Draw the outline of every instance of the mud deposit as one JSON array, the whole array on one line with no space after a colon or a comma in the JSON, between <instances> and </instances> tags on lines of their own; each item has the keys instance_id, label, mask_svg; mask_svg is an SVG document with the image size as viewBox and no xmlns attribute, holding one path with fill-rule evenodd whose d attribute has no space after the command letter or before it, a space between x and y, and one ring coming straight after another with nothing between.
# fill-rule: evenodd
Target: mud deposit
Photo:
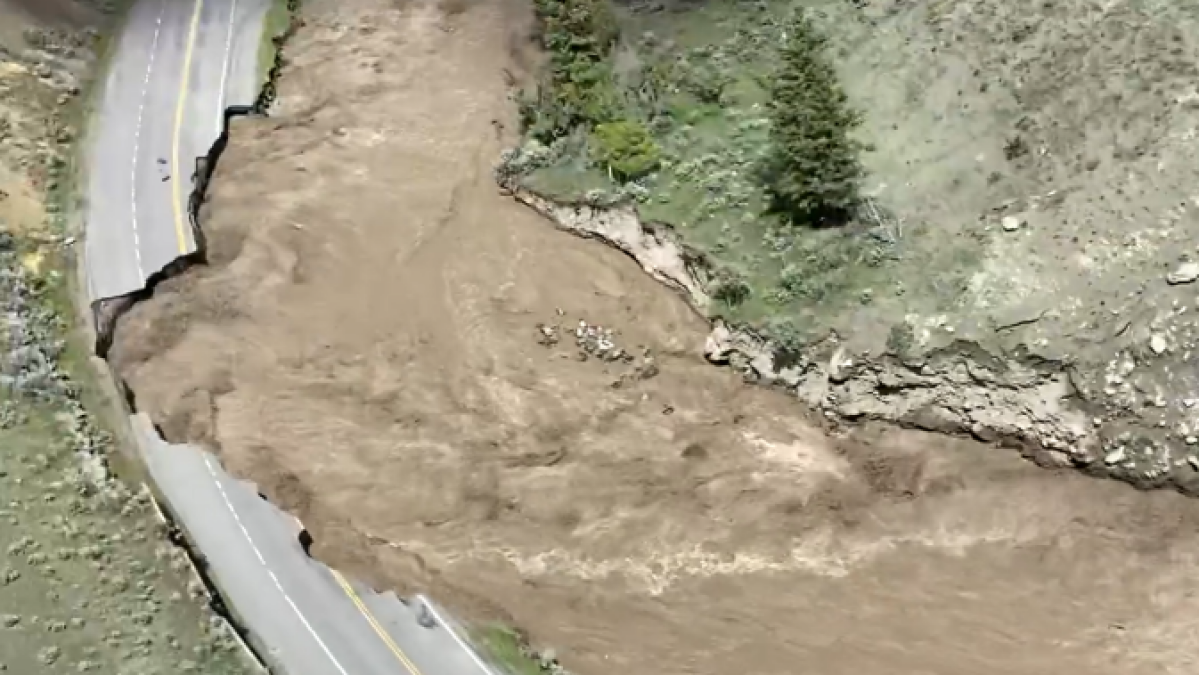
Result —
<instances>
[{"instance_id":1,"label":"mud deposit","mask_svg":"<svg viewBox=\"0 0 1199 675\"><path fill-rule=\"evenodd\" d=\"M526 7L506 2L446 5L357 0L309 5L307 22L290 47L273 119L237 121L202 220L211 244L210 263L166 283L121 321L111 359L172 441L193 441L215 449L232 472L258 482L271 499L300 516L318 539L314 553L331 564L401 590L426 589L472 619L502 619L527 629L576 673L946 673L1185 673L1195 669L1199 603L1186 588L1199 567L1199 506L1180 497L1036 469L1007 452L926 435L867 429L830 439L791 396L744 385L732 371L713 368L701 358L708 325L623 253L566 234L495 191L489 171L514 126L505 77L526 68Z\"/></svg>"}]
</instances>

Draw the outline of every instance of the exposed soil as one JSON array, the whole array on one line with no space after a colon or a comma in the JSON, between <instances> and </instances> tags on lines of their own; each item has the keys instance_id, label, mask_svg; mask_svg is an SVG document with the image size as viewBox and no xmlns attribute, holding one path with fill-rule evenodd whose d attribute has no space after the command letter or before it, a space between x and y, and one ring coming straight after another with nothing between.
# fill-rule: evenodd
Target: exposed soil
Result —
<instances>
[{"instance_id":1,"label":"exposed soil","mask_svg":"<svg viewBox=\"0 0 1199 675\"><path fill-rule=\"evenodd\" d=\"M1199 10L1184 3L1077 1L1047 4L1036 0L996 4L957 0L911 4L892 0L825 4L846 88L867 115L866 134L877 150L867 156L873 194L902 222L894 266L868 306L853 301L831 325L843 340L820 351L825 360L839 347L852 366L832 383L815 371L801 383L807 401L849 417L878 417L992 436L1014 436L1043 445L1094 471L1145 484L1173 486L1199 494L1195 404L1197 384L1189 362L1195 347L1194 281L1186 261L1194 259L1195 225L1195 80ZM885 351L906 353L907 368L877 358Z\"/></svg>"},{"instance_id":2,"label":"exposed soil","mask_svg":"<svg viewBox=\"0 0 1199 675\"><path fill-rule=\"evenodd\" d=\"M233 473L257 481L269 497L302 518L318 540L313 553L332 564L398 590L427 589L472 618L502 618L527 629L578 673L792 673L810 667L824 673L1183 673L1196 667L1199 603L1184 588L1199 566L1199 506L1176 495L1138 493L1122 485L1040 470L1007 453L932 436L866 429L846 438L829 438L789 395L749 386L701 358L708 325L621 252L562 232L495 190L490 171L514 124L507 86L529 65L526 8L516 2L433 4L358 0L308 3L307 22L290 47L273 119L236 121L203 217L210 263L164 283L119 324L111 360L171 441L195 441L216 450Z\"/></svg>"},{"instance_id":3,"label":"exposed soil","mask_svg":"<svg viewBox=\"0 0 1199 675\"><path fill-rule=\"evenodd\" d=\"M640 217L669 224L679 240L706 256L713 314L768 335L792 352L780 366L747 330L739 350L757 375L795 388L808 405L849 420L878 419L990 439L1014 439L1093 473L1199 495L1199 423L1194 414L1199 386L1189 362L1197 344L1193 289L1198 279L1194 185L1198 8L1187 3L1020 0L1016 2L865 0L851 2L749 0L719 3L625 2L624 41L611 60L628 99L643 101L641 115L652 108L664 159L656 175L615 186L579 143L560 139L548 147L533 140L509 155L510 180L544 197L599 202L616 193L636 202ZM788 40L787 16L801 7L829 37L829 51L851 102L864 114L865 202L855 222L839 228L771 230L761 204L760 160L770 147L767 83ZM671 99L694 78L709 88L724 81L759 83L724 87L719 106L700 104L692 93ZM647 61L682 74L659 85Z\"/></svg>"},{"instance_id":4,"label":"exposed soil","mask_svg":"<svg viewBox=\"0 0 1199 675\"><path fill-rule=\"evenodd\" d=\"M116 2L102 2L88 3L81 0L0 0L0 15L6 18L0 29L0 47L16 50L21 50L25 48L23 32L30 30L78 30L96 26L100 13L96 7L107 5L116 5Z\"/></svg>"}]
</instances>

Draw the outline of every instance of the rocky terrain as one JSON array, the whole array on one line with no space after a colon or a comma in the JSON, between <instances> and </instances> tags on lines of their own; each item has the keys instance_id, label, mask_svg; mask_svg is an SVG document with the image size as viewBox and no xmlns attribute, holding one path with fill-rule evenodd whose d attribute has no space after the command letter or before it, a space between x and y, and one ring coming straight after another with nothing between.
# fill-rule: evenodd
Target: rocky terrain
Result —
<instances>
[{"instance_id":1,"label":"rocky terrain","mask_svg":"<svg viewBox=\"0 0 1199 675\"><path fill-rule=\"evenodd\" d=\"M76 331L72 261L77 229L75 152L91 73L105 49L100 33L111 25L120 8L117 4L90 5L64 0L25 2L0 2L0 298L0 512L0 672L29 673L167 674L183 672L244 673L244 655L222 619L207 609L207 592L192 571L185 552L171 544L132 463L124 462L104 419L112 402L105 399L90 370L86 343Z\"/></svg>"},{"instance_id":2,"label":"rocky terrain","mask_svg":"<svg viewBox=\"0 0 1199 675\"><path fill-rule=\"evenodd\" d=\"M1195 201L1189 174L1195 164L1195 40L1199 12L1188 5L1087 0L993 4L964 0L924 3L877 1L801 3L830 39L829 51L852 103L863 113L867 202L858 221L838 231L779 232L762 219L760 189L751 181L769 126L759 81L770 74L792 2L616 3L625 36L613 57L617 81L640 83L627 97L641 96L657 69L674 68L680 79L652 100L677 121L659 139L664 159L659 173L624 185L614 184L581 159L568 138L550 148L532 141L509 153L500 181L568 230L606 237L610 231L650 269L660 269L700 312L717 320L708 351L715 362L731 362L752 379L782 385L830 418L851 421L878 419L1016 445L1046 464L1074 466L1141 485L1199 489L1196 379L1187 365L1194 349ZM717 297L730 278L741 279L748 297L734 307ZM703 104L685 91L697 82L721 96L719 105ZM620 199L633 205L605 208Z\"/></svg>"}]
</instances>

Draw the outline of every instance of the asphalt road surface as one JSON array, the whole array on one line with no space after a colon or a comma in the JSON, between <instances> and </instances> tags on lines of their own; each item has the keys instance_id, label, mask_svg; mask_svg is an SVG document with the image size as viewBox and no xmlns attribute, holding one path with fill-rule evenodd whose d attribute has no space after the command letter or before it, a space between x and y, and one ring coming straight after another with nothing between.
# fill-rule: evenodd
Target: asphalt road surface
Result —
<instances>
[{"instance_id":1,"label":"asphalt road surface","mask_svg":"<svg viewBox=\"0 0 1199 675\"><path fill-rule=\"evenodd\" d=\"M252 104L259 74L257 60L264 19L271 0L138 0L131 9L108 68L88 163L86 264L89 295L92 301L122 296L143 289L148 279L178 258L193 252L196 245L189 226L186 208L195 157L205 154L220 132L222 111L228 104Z\"/></svg>"},{"instance_id":2,"label":"asphalt road surface","mask_svg":"<svg viewBox=\"0 0 1199 675\"><path fill-rule=\"evenodd\" d=\"M164 443L143 414L133 417L151 474L182 528L204 556L208 572L255 644L279 670L289 675L493 675L477 655L457 636L440 611L421 595L404 604L393 593L377 593L306 556L298 538L299 526L293 519L259 497L254 485L229 477L211 455L195 448ZM419 617L426 606L432 626L422 626Z\"/></svg>"},{"instance_id":3,"label":"asphalt road surface","mask_svg":"<svg viewBox=\"0 0 1199 675\"><path fill-rule=\"evenodd\" d=\"M195 157L205 154L220 132L225 106L252 103L258 84L258 49L268 0L136 0L111 61L90 149L85 268L92 302L140 291L151 277L178 258L196 250L185 209ZM133 416L134 429L151 476L178 523L203 556L207 570L228 605L278 675L494 675L425 597L404 604L393 594L378 594L309 558L298 540L300 525L260 497L255 487L229 477L211 455L192 447L165 444L144 414Z\"/></svg>"}]
</instances>

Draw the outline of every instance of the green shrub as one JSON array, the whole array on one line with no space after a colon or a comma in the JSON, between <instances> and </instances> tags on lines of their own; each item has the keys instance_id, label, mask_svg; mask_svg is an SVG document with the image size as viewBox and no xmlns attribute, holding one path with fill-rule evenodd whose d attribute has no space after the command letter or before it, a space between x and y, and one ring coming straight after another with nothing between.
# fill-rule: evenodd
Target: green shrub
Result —
<instances>
[{"instance_id":1,"label":"green shrub","mask_svg":"<svg viewBox=\"0 0 1199 675\"><path fill-rule=\"evenodd\" d=\"M895 325L890 329L886 343L887 354L901 358L907 356L910 352L915 340L915 334L911 324L905 323Z\"/></svg>"},{"instance_id":2,"label":"green shrub","mask_svg":"<svg viewBox=\"0 0 1199 675\"><path fill-rule=\"evenodd\" d=\"M619 35L619 31L615 14L608 0L535 0L535 13L540 23L542 41L552 55L579 54L591 57L604 58L609 54Z\"/></svg>"},{"instance_id":3,"label":"green shrub","mask_svg":"<svg viewBox=\"0 0 1199 675\"><path fill-rule=\"evenodd\" d=\"M701 103L708 104L719 104L725 91L733 80L731 75L719 65L708 61L702 61L692 65L684 71L681 80L682 87Z\"/></svg>"},{"instance_id":4,"label":"green shrub","mask_svg":"<svg viewBox=\"0 0 1199 675\"><path fill-rule=\"evenodd\" d=\"M615 15L608 0L536 0L535 7L542 44L550 56L548 67L534 94L521 102L522 121L528 134L546 142L568 135L579 126L590 127L620 118L623 105L615 84L608 58L619 34Z\"/></svg>"},{"instance_id":5,"label":"green shrub","mask_svg":"<svg viewBox=\"0 0 1199 675\"><path fill-rule=\"evenodd\" d=\"M766 170L767 185L777 210L787 215L793 223L822 226L844 222L856 205L863 171L858 157L862 147L851 135L861 121L861 115L852 108L826 55L827 38L801 14L790 23L780 58L780 65L772 81L771 120L771 150Z\"/></svg>"},{"instance_id":6,"label":"green shrub","mask_svg":"<svg viewBox=\"0 0 1199 675\"><path fill-rule=\"evenodd\" d=\"M726 305L730 308L735 308L749 300L752 296L752 289L743 275L728 269L720 269L712 280L710 293L713 299Z\"/></svg>"},{"instance_id":7,"label":"green shrub","mask_svg":"<svg viewBox=\"0 0 1199 675\"><path fill-rule=\"evenodd\" d=\"M660 149L647 129L642 125L633 121L624 120L597 125L591 134L589 148L594 161L611 172L613 177L623 181L632 180L647 175L658 167L661 156Z\"/></svg>"}]
</instances>

